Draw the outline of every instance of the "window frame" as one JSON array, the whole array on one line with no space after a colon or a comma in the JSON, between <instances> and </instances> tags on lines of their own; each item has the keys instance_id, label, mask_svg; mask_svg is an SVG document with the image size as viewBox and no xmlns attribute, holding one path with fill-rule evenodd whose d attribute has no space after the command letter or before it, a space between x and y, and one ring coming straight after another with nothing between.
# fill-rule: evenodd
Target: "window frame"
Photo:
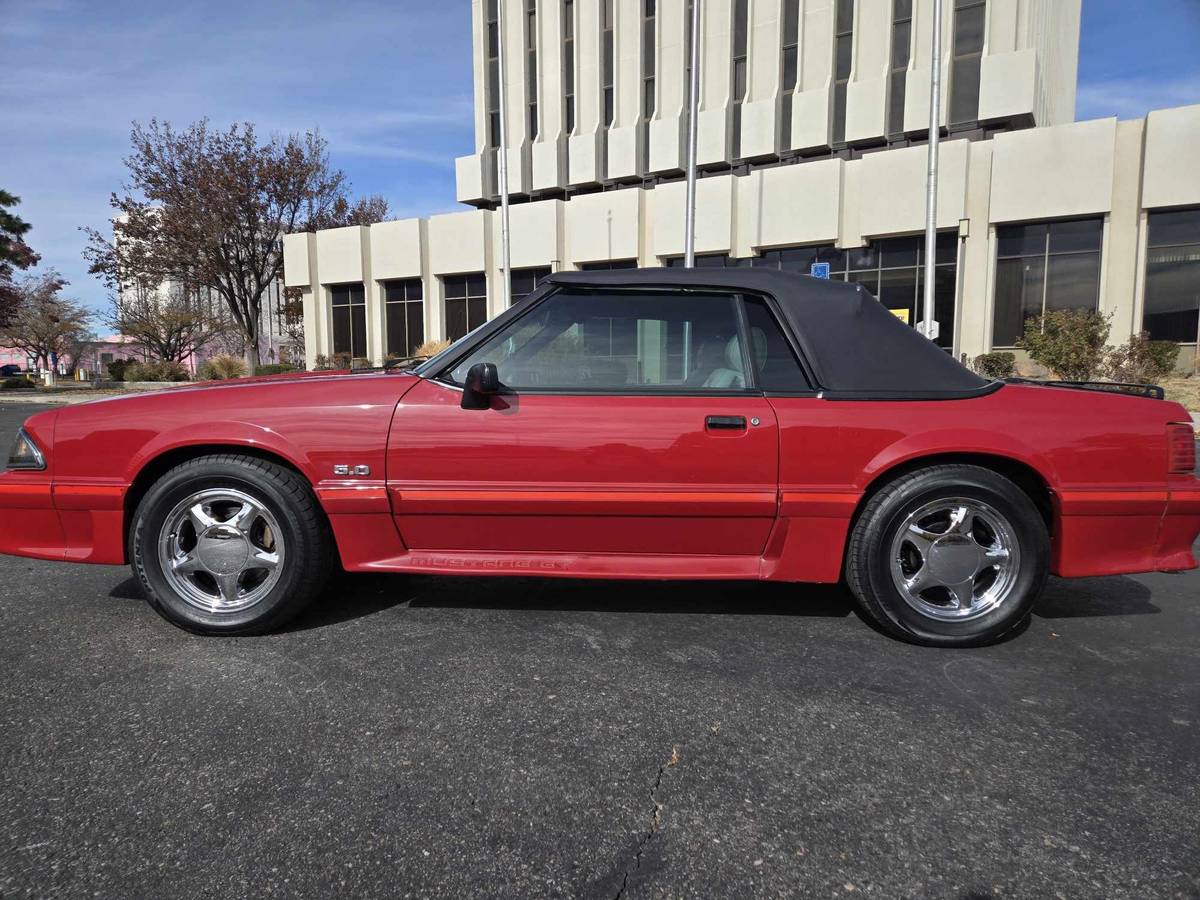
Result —
<instances>
[{"instance_id":1,"label":"window frame","mask_svg":"<svg viewBox=\"0 0 1200 900\"><path fill-rule=\"evenodd\" d=\"M1195 214L1200 221L1200 206L1186 205L1174 207L1158 207L1146 210L1146 234L1141 261L1140 331L1151 335L1150 341L1169 341L1181 347L1194 346L1200 347L1200 312L1198 312L1198 327L1190 340L1178 340L1153 336L1147 322L1147 304L1149 297L1151 276L1150 267L1152 253L1157 250L1167 250L1186 251L1191 247L1200 253L1200 229L1193 240L1178 240L1155 243L1151 235L1155 215L1184 214ZM1196 261L1195 265L1200 271L1200 261Z\"/></svg>"},{"instance_id":2,"label":"window frame","mask_svg":"<svg viewBox=\"0 0 1200 900\"><path fill-rule=\"evenodd\" d=\"M954 0L952 10L952 19L947 112L947 128L951 130L967 130L978 127L982 66L982 58L987 45L988 8L986 0ZM956 92L961 81L958 71L960 64L967 66L975 63L974 108L974 118L954 120ZM982 30L980 36L980 49L958 54L960 14L967 10L982 9Z\"/></svg>"},{"instance_id":3,"label":"window frame","mask_svg":"<svg viewBox=\"0 0 1200 900\"><path fill-rule=\"evenodd\" d=\"M907 72L912 59L913 26L914 16L910 0L907 16L901 15L900 5L905 0L892 0L887 86L885 104L885 135L888 140L900 140L905 134L904 117L907 89ZM901 26L907 26L908 36L907 44L903 48L903 62L897 66L898 37ZM896 98L897 86L900 100L899 123L893 121L893 102Z\"/></svg>"},{"instance_id":4,"label":"window frame","mask_svg":"<svg viewBox=\"0 0 1200 900\"><path fill-rule=\"evenodd\" d=\"M444 329L448 330L449 317L448 312L448 304L452 301L463 301L466 320L467 330L460 338L453 340L460 340L479 328L488 321L487 309L489 285L486 272L480 271L469 272L449 273L438 276L441 311L443 317ZM482 299L484 303L484 322L472 327L470 312L470 303L472 299ZM464 279L464 296L449 296L447 292L448 279ZM470 278L480 277L483 281L483 295L473 295L470 291Z\"/></svg>"},{"instance_id":5,"label":"window frame","mask_svg":"<svg viewBox=\"0 0 1200 900\"><path fill-rule=\"evenodd\" d=\"M1065 307L1069 309L1084 309L1099 312L1101 308L1105 256L1104 252L1108 223L1105 216L1092 215L1000 223L995 226L995 250L992 259L990 325L989 344L992 350L1019 350L1019 343L1007 344L996 343L996 329L998 274L1001 261L1040 259L1042 284L1039 317L1047 314L1050 283L1050 260L1055 257L1094 255L1097 261L1096 297L1092 307ZM1100 226L1098 245L1095 250L1050 250L1054 226L1078 222L1098 222ZM1037 255L1026 253L1001 253L1000 232L1004 228L1045 226L1045 235L1041 238L1042 248ZM1025 318L1022 312L1021 330L1017 337L1018 343L1024 333Z\"/></svg>"},{"instance_id":6,"label":"window frame","mask_svg":"<svg viewBox=\"0 0 1200 900\"><path fill-rule=\"evenodd\" d=\"M775 298L770 294L729 287L687 287L675 285L571 285L543 284L521 304L515 305L414 370L414 374L448 389L462 391L464 386L453 381L449 374L464 360L503 329L509 328L559 294L610 293L729 294L736 302L738 335L743 347L750 347L749 325L744 298L751 296L761 299L792 352L809 390L778 392L765 392L759 388L754 366L747 367L749 386L738 390L681 387L670 389L629 387L621 390L610 388L525 388L514 390L502 387L500 394L513 395L580 396L725 397L820 397L820 391L802 347L783 316Z\"/></svg>"},{"instance_id":7,"label":"window frame","mask_svg":"<svg viewBox=\"0 0 1200 900\"><path fill-rule=\"evenodd\" d=\"M380 280L379 283L384 315L383 320L385 347L385 355L406 356L426 341L425 317L426 313L424 281L420 276ZM392 315L402 315L406 342L412 346L402 354L391 346ZM419 307L421 326L421 342L413 343L408 321L409 307L414 305ZM389 291L399 285L403 286L405 296L401 299L389 299ZM414 299L408 295L411 285L416 285L419 296Z\"/></svg>"},{"instance_id":8,"label":"window frame","mask_svg":"<svg viewBox=\"0 0 1200 900\"><path fill-rule=\"evenodd\" d=\"M527 120L526 125L526 135L529 140L536 140L539 134L538 82L538 26L536 0L525 0L524 16L526 51L525 49L526 107Z\"/></svg>"},{"instance_id":9,"label":"window frame","mask_svg":"<svg viewBox=\"0 0 1200 900\"><path fill-rule=\"evenodd\" d=\"M844 8L839 0L834 0L833 5L834 22L832 51L833 77L831 83L832 97L830 105L830 147L836 150L846 147L848 143L845 137L848 85L854 72L854 56L856 16L855 3L851 0ZM849 59L845 78L841 77L838 71L838 47L843 38L847 39L849 47ZM841 13L843 8L847 9L847 21L842 21Z\"/></svg>"},{"instance_id":10,"label":"window frame","mask_svg":"<svg viewBox=\"0 0 1200 900\"><path fill-rule=\"evenodd\" d=\"M338 282L324 285L329 295L329 325L330 347L333 355L348 353L352 359L360 359L369 358L371 338L371 331L366 310L367 305L366 286L364 282ZM336 320L338 310L346 310L350 346L349 350L338 350L336 344ZM362 348L355 348L355 311L357 307L362 318L363 344ZM335 301L336 292L345 288L347 298L345 303ZM355 287L361 292L361 301L355 302ZM362 349L362 354L354 353L355 349Z\"/></svg>"},{"instance_id":11,"label":"window frame","mask_svg":"<svg viewBox=\"0 0 1200 900\"><path fill-rule=\"evenodd\" d=\"M730 74L731 116L731 155L733 159L742 158L741 146L742 120L743 106L749 96L750 71L749 66L749 49L751 25L749 14L749 0L732 0Z\"/></svg>"}]
</instances>

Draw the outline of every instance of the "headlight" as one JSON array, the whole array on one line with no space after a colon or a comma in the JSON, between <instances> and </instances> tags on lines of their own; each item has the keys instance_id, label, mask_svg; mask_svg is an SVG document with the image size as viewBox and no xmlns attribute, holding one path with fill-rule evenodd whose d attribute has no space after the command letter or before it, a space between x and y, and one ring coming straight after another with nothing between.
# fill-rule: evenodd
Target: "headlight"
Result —
<instances>
[{"instance_id":1,"label":"headlight","mask_svg":"<svg viewBox=\"0 0 1200 900\"><path fill-rule=\"evenodd\" d=\"M18 434L9 455L7 465L8 469L40 470L45 468L45 459L43 453L22 428Z\"/></svg>"}]
</instances>

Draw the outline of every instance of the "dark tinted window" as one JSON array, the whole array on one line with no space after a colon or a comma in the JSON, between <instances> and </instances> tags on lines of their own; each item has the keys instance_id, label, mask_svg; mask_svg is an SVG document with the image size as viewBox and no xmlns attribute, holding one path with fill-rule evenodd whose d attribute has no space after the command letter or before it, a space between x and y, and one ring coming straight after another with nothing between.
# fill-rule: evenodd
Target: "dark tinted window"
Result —
<instances>
[{"instance_id":1,"label":"dark tinted window","mask_svg":"<svg viewBox=\"0 0 1200 900\"><path fill-rule=\"evenodd\" d=\"M483 323L487 317L486 280L483 273L443 276L445 308L446 336L451 340L457 340Z\"/></svg>"},{"instance_id":2,"label":"dark tinted window","mask_svg":"<svg viewBox=\"0 0 1200 900\"><path fill-rule=\"evenodd\" d=\"M992 345L997 346L1014 346L1023 335L1026 321L1040 316L1046 311L1061 309L1094 309L1098 306L1103 222L1099 218L999 226L997 230L997 260Z\"/></svg>"},{"instance_id":3,"label":"dark tinted window","mask_svg":"<svg viewBox=\"0 0 1200 900\"><path fill-rule=\"evenodd\" d=\"M745 304L751 342L754 348L753 358L758 386L762 391L788 393L803 392L811 389L790 346L779 324L763 299L746 297Z\"/></svg>"},{"instance_id":4,"label":"dark tinted window","mask_svg":"<svg viewBox=\"0 0 1200 900\"><path fill-rule=\"evenodd\" d=\"M336 285L330 286L332 314L333 350L335 354L347 354L355 358L364 358L367 354L366 342L365 292L362 283Z\"/></svg>"},{"instance_id":5,"label":"dark tinted window","mask_svg":"<svg viewBox=\"0 0 1200 900\"><path fill-rule=\"evenodd\" d=\"M396 356L409 356L424 342L424 318L422 281L418 278L382 281L385 305L385 315L387 334L387 353Z\"/></svg>"},{"instance_id":6,"label":"dark tinted window","mask_svg":"<svg viewBox=\"0 0 1200 900\"><path fill-rule=\"evenodd\" d=\"M516 269L512 271L510 280L511 292L511 303L515 304L530 294L540 285L541 281L551 274L551 267L537 267L539 268Z\"/></svg>"},{"instance_id":7,"label":"dark tinted window","mask_svg":"<svg viewBox=\"0 0 1200 900\"><path fill-rule=\"evenodd\" d=\"M1200 324L1200 208L1186 210L1154 211L1149 214L1149 236L1146 265L1144 318L1143 326L1153 339L1192 343L1197 341Z\"/></svg>"},{"instance_id":8,"label":"dark tinted window","mask_svg":"<svg viewBox=\"0 0 1200 900\"><path fill-rule=\"evenodd\" d=\"M951 69L950 112L950 125L973 124L978 120L981 57L984 42L986 15L986 0L955 0L953 54Z\"/></svg>"}]
</instances>

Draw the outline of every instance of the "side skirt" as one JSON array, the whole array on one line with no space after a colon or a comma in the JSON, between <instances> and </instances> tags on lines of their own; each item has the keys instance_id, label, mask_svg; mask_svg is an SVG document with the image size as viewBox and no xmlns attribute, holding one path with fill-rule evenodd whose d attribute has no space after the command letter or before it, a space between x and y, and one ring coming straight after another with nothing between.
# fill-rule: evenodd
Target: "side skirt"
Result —
<instances>
[{"instance_id":1,"label":"side skirt","mask_svg":"<svg viewBox=\"0 0 1200 900\"><path fill-rule=\"evenodd\" d=\"M401 555L345 567L354 571L376 572L385 571L444 574L498 575L582 578L631 579L756 580L760 578L760 558L745 556L711 556L601 555L562 553L540 554L487 551L480 552L412 550Z\"/></svg>"}]
</instances>

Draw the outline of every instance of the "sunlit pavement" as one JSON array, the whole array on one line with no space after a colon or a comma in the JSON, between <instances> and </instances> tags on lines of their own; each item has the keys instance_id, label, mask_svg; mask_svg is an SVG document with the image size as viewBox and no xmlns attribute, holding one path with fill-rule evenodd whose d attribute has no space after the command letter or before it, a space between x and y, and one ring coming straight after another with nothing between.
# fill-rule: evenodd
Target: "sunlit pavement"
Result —
<instances>
[{"instance_id":1,"label":"sunlit pavement","mask_svg":"<svg viewBox=\"0 0 1200 900\"><path fill-rule=\"evenodd\" d=\"M774 585L576 582L347 576L291 631L262 638L218 640L189 636L164 622L145 605L127 569L0 558L0 896L76 895L617 897L873 894L877 896L1194 896L1200 890L1196 788L1200 776L1200 574L1052 582L1023 635L983 650L937 651L899 644L868 629L839 590ZM33 409L0 406L0 444Z\"/></svg>"}]
</instances>

